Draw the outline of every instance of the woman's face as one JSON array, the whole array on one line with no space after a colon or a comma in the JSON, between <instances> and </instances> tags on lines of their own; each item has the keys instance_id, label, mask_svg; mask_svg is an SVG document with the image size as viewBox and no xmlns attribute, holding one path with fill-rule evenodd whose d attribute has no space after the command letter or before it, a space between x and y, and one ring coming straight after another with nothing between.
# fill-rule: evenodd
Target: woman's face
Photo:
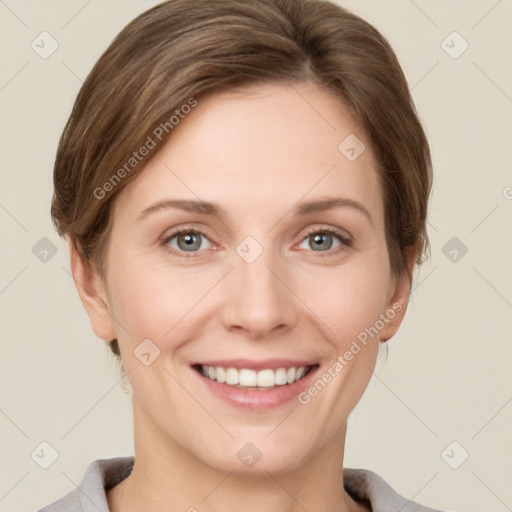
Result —
<instances>
[{"instance_id":1,"label":"woman's face","mask_svg":"<svg viewBox=\"0 0 512 512\"><path fill-rule=\"evenodd\" d=\"M369 382L381 339L393 336L407 307L408 282L392 278L384 231L384 205L374 161L365 135L332 94L309 84L269 86L215 94L199 99L196 107L174 129L171 137L145 165L143 172L120 193L113 211L114 221L108 249L106 286L96 288L107 306L88 309L95 332L104 339L117 338L133 393L136 448L162 453L163 446L185 451L204 464L226 471L288 471L321 454L343 449L345 421ZM303 375L300 366L310 371L293 384L283 384ZM221 383L202 375L202 369ZM237 377L245 386L236 385Z\"/></svg>"}]
</instances>

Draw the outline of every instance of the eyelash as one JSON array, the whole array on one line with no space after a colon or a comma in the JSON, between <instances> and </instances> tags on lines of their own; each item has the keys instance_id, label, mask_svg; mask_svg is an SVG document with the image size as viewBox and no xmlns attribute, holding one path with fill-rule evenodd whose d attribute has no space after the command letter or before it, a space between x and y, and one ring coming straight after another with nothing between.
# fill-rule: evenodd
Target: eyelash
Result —
<instances>
[{"instance_id":1,"label":"eyelash","mask_svg":"<svg viewBox=\"0 0 512 512\"><path fill-rule=\"evenodd\" d=\"M301 240L301 243L307 238L313 234L330 234L335 236L340 240L341 244L339 247L325 251L318 251L318 256L323 257L333 256L353 246L353 240L345 235L343 232L333 228L314 228L307 232ZM203 236L209 240L209 236L200 230L189 228L183 228L173 232L163 240L162 245L171 253L187 258L196 257L194 252L177 251L168 247L169 242L176 237L182 234L189 234L191 233Z\"/></svg>"}]
</instances>

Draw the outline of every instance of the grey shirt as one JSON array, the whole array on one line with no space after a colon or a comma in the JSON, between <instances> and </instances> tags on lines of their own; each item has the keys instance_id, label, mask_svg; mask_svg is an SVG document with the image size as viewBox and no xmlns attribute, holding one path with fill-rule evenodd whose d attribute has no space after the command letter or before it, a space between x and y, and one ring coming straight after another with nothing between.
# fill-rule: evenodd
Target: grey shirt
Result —
<instances>
[{"instance_id":1,"label":"grey shirt","mask_svg":"<svg viewBox=\"0 0 512 512\"><path fill-rule=\"evenodd\" d=\"M105 492L116 485L129 475L133 467L134 457L132 456L97 460L88 465L82 480L80 486L53 503L39 510L38 512L110 512ZM378 475L370 470L361 469L343 468L344 488L355 500L369 505L373 512L441 512L408 500L396 492Z\"/></svg>"}]
</instances>

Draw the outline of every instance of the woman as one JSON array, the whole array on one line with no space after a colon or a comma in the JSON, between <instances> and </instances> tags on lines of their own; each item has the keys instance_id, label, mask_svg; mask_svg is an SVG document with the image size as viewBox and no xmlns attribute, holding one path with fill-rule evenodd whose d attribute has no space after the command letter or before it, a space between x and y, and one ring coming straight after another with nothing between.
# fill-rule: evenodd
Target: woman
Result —
<instances>
[{"instance_id":1,"label":"woman","mask_svg":"<svg viewBox=\"0 0 512 512\"><path fill-rule=\"evenodd\" d=\"M370 380L380 345L395 335L406 311L415 264L423 260L429 245L425 225L431 181L430 150L399 64L387 41L370 24L333 3L317 0L171 0L148 10L130 23L103 54L82 87L60 142L55 166L52 217L60 235L68 237L74 280L95 334L109 343L133 389L135 456L96 460L87 469L80 487L42 510L89 511L231 510L422 511L433 510L404 499L374 472L342 467L347 420Z\"/></svg>"}]
</instances>

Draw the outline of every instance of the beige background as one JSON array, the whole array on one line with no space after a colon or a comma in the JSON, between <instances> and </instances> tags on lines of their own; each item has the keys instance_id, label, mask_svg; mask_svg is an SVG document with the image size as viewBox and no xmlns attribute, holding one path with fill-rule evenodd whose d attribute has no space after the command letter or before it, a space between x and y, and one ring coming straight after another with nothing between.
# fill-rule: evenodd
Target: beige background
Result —
<instances>
[{"instance_id":1,"label":"beige background","mask_svg":"<svg viewBox=\"0 0 512 512\"><path fill-rule=\"evenodd\" d=\"M345 466L373 469L406 497L439 509L458 511L512 511L512 339L512 143L512 3L508 1L347 0L339 2L373 23L390 41L402 62L431 143L435 170L435 184L430 213L431 260L420 271L405 322L389 346L387 362L382 359L372 383L350 420ZM93 335L69 274L67 247L54 231L49 217L53 163L57 142L81 83L103 50L129 20L157 2L137 0L49 0L44 2L7 0L0 3L2 65L0 71L0 109L2 121L0 164L0 225L2 234L0 280L1 377L0 424L2 439L0 510L34 511L76 488L91 460L132 454L131 401L120 385L118 371L104 344ZM43 30L49 32L60 47L44 60L30 46ZM42 469L30 455L46 440L59 454L49 469ZM45 236L56 246L58 252L43 263L31 250ZM469 249L454 263L442 251L454 236ZM450 34L456 30L470 45L457 59L447 54L462 50L463 40ZM465 449L470 456L457 470L450 467L461 462ZM459 444L444 451L454 440Z\"/></svg>"}]
</instances>

